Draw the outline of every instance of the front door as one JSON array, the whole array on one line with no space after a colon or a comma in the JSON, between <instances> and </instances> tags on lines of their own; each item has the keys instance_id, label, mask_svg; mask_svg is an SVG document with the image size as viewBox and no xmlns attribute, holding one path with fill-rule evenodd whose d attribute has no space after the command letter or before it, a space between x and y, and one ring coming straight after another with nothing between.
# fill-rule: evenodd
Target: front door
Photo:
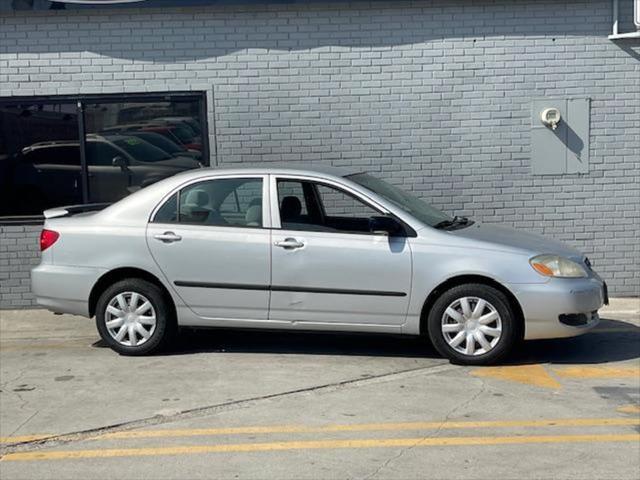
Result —
<instances>
[{"instance_id":1,"label":"front door","mask_svg":"<svg viewBox=\"0 0 640 480\"><path fill-rule=\"evenodd\" d=\"M281 228L273 231L270 319L338 325L385 326L399 327L405 322L411 285L411 254L408 239L369 232L369 218L382 213L361 199L337 185L292 177L280 177L275 180L278 206L273 216L279 216ZM278 219L274 217L274 224L278 225Z\"/></svg>"},{"instance_id":2,"label":"front door","mask_svg":"<svg viewBox=\"0 0 640 480\"><path fill-rule=\"evenodd\" d=\"M266 197L266 183L262 176L247 176L209 179L188 185L168 199L155 215L147 230L147 242L153 257L169 283L188 306L200 317L210 319L231 319L266 320L268 316L270 272L270 231L263 228L263 202Z\"/></svg>"}]
</instances>

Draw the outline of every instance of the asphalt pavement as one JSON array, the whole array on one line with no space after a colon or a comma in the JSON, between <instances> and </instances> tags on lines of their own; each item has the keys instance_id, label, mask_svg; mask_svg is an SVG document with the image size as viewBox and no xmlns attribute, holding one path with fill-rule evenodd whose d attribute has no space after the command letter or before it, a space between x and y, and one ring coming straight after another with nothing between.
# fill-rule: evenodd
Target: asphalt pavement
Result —
<instances>
[{"instance_id":1,"label":"asphalt pavement","mask_svg":"<svg viewBox=\"0 0 640 480\"><path fill-rule=\"evenodd\" d=\"M480 368L452 366L420 339L388 336L217 330L184 331L169 353L141 358L119 356L101 344L92 321L79 317L54 315L41 310L0 311L0 479L205 478L295 479L306 478L401 478L640 479L640 299L615 300L602 314L603 320L594 332L572 339L529 342L521 346L506 365Z\"/></svg>"}]
</instances>

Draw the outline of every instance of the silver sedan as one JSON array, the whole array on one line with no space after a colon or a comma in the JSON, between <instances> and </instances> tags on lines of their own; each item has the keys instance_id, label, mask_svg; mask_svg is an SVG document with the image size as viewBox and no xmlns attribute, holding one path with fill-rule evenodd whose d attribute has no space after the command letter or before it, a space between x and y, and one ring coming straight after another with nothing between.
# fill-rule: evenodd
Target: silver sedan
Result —
<instances>
[{"instance_id":1,"label":"silver sedan","mask_svg":"<svg viewBox=\"0 0 640 480\"><path fill-rule=\"evenodd\" d=\"M156 351L171 339L179 326L256 328L364 332L417 335L429 338L439 353L455 362L475 365L499 362L520 340L568 337L586 332L598 323L598 310L607 300L606 286L584 255L562 244L534 234L446 215L412 194L362 171L334 169L247 168L243 169L202 169L182 173L147 187L110 206L86 205L48 210L41 238L42 261L32 272L33 289L39 304L53 311L95 317L100 336L114 351L138 356Z\"/></svg>"}]
</instances>

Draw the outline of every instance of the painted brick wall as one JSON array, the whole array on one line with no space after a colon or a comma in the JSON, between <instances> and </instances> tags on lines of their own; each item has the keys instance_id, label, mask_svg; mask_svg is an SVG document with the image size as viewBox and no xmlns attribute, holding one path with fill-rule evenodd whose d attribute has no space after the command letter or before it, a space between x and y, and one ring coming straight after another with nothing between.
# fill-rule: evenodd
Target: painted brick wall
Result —
<instances>
[{"instance_id":1,"label":"painted brick wall","mask_svg":"<svg viewBox=\"0 0 640 480\"><path fill-rule=\"evenodd\" d=\"M421 195L440 208L486 222L499 222L549 235L584 250L610 284L613 295L640 295L640 41L608 41L611 24L611 1L533 0L434 1L321 4L158 10L134 10L85 13L12 14L0 16L0 96L181 90L207 90L212 151L216 163L317 161L342 165L361 165ZM591 97L590 173L533 177L530 167L530 100L543 97ZM0 232L0 308L28 305L32 297L25 287L29 265L35 261L36 229L4 226Z\"/></svg>"},{"instance_id":2,"label":"painted brick wall","mask_svg":"<svg viewBox=\"0 0 640 480\"><path fill-rule=\"evenodd\" d=\"M39 262L39 238L40 226L18 226L9 225L0 227L0 308L24 308L33 305L34 300L30 288L29 270Z\"/></svg>"}]
</instances>

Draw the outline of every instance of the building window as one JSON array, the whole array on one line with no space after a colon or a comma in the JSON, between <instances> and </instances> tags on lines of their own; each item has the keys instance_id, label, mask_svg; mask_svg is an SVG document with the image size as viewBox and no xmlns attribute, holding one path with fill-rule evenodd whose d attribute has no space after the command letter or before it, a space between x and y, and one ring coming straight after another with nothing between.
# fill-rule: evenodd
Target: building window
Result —
<instances>
[{"instance_id":1,"label":"building window","mask_svg":"<svg viewBox=\"0 0 640 480\"><path fill-rule=\"evenodd\" d=\"M207 132L205 114L204 94L169 94L69 97L54 97L43 99L0 99L0 221L23 221L41 219L43 210L54 207L81 203L114 202L146 186L182 171L208 165Z\"/></svg>"}]
</instances>

